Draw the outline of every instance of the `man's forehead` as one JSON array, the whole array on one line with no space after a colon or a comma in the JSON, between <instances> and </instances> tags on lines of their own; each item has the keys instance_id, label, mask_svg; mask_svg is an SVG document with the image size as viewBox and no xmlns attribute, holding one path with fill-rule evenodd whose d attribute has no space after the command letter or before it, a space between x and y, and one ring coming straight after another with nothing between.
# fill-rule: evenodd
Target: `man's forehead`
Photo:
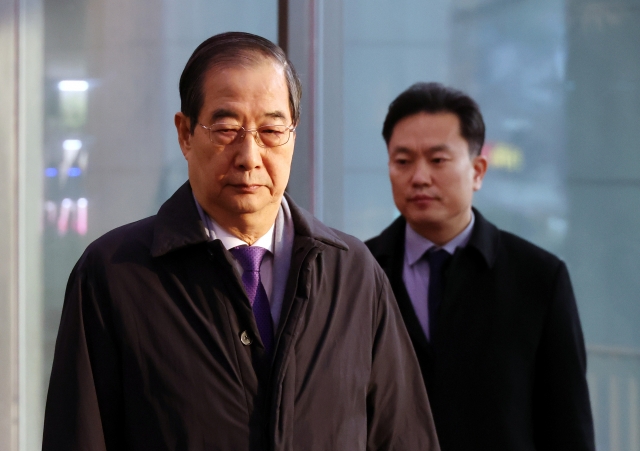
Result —
<instances>
[{"instance_id":1,"label":"man's forehead","mask_svg":"<svg viewBox=\"0 0 640 451\"><path fill-rule=\"evenodd\" d=\"M250 106L256 116L278 119L288 119L291 115L290 111L289 90L284 70L278 62L265 57L258 61L247 64L232 63L226 64L217 64L207 70L203 84L204 103L202 111L211 121L222 118L240 119L247 112L246 107Z\"/></svg>"},{"instance_id":2,"label":"man's forehead","mask_svg":"<svg viewBox=\"0 0 640 451\"><path fill-rule=\"evenodd\" d=\"M231 108L218 108L213 111L210 116L211 123L226 119L237 120L242 120L242 114L238 111ZM285 111L275 110L268 110L261 113L262 118L267 118L277 120L286 120L287 116Z\"/></svg>"},{"instance_id":3,"label":"man's forehead","mask_svg":"<svg viewBox=\"0 0 640 451\"><path fill-rule=\"evenodd\" d=\"M255 72L263 69L268 68L276 72L282 79L286 85L286 78L285 69L281 63L273 58L253 52L253 53L240 54L232 58L228 58L212 61L206 71L204 77L206 83L206 80L231 71L245 70L249 72Z\"/></svg>"},{"instance_id":4,"label":"man's forehead","mask_svg":"<svg viewBox=\"0 0 640 451\"><path fill-rule=\"evenodd\" d=\"M460 120L454 112L446 111L429 112L427 111L420 111L415 113L405 116L398 120L394 127L394 131L398 128L413 129L415 128L424 133L432 133L433 130L445 128L451 130L460 132Z\"/></svg>"},{"instance_id":5,"label":"man's forehead","mask_svg":"<svg viewBox=\"0 0 640 451\"><path fill-rule=\"evenodd\" d=\"M430 143L426 145L421 145L420 143L410 142L405 143L391 143L388 149L389 154L399 155L428 154L438 152L450 152L453 150L445 143Z\"/></svg>"},{"instance_id":6,"label":"man's forehead","mask_svg":"<svg viewBox=\"0 0 640 451\"><path fill-rule=\"evenodd\" d=\"M280 62L271 55L265 54L256 50L245 50L247 49L232 53L223 52L218 56L213 58L208 65L208 71L214 68L235 67L242 67L249 68L266 63L272 63L281 66Z\"/></svg>"},{"instance_id":7,"label":"man's forehead","mask_svg":"<svg viewBox=\"0 0 640 451\"><path fill-rule=\"evenodd\" d=\"M452 139L462 138L461 131L460 122L457 115L448 112L436 113L419 112L405 117L399 120L395 125L391 136L390 143L417 142L431 143L434 145L443 144Z\"/></svg>"}]
</instances>

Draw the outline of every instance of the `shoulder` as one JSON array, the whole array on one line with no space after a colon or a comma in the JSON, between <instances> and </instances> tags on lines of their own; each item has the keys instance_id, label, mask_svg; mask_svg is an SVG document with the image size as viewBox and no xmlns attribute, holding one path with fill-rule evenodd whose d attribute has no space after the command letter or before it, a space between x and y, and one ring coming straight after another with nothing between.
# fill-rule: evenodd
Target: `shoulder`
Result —
<instances>
[{"instance_id":1,"label":"shoulder","mask_svg":"<svg viewBox=\"0 0 640 451\"><path fill-rule=\"evenodd\" d=\"M468 246L476 249L482 254L489 264L492 264L494 260L498 262L504 258L523 260L534 260L540 263L558 264L561 260L550 252L515 234L500 229L487 219L474 207L475 223Z\"/></svg>"},{"instance_id":2,"label":"shoulder","mask_svg":"<svg viewBox=\"0 0 640 451\"><path fill-rule=\"evenodd\" d=\"M377 255L383 251L384 247L385 240L381 234L365 241L365 244L372 254Z\"/></svg>"},{"instance_id":3,"label":"shoulder","mask_svg":"<svg viewBox=\"0 0 640 451\"><path fill-rule=\"evenodd\" d=\"M150 248L153 238L153 227L156 216L152 216L147 218L140 220L115 228L101 236L88 245L85 251L78 262L77 267L85 268L97 265L105 265L127 257L137 256L137 258L150 256Z\"/></svg>"},{"instance_id":4,"label":"shoulder","mask_svg":"<svg viewBox=\"0 0 640 451\"><path fill-rule=\"evenodd\" d=\"M132 247L135 249L149 249L153 238L153 228L156 216L154 215L113 229L95 240L87 247L87 251L112 253L123 246Z\"/></svg>"},{"instance_id":5,"label":"shoulder","mask_svg":"<svg viewBox=\"0 0 640 451\"><path fill-rule=\"evenodd\" d=\"M326 262L344 272L348 270L358 271L378 266L366 245L356 237L326 225L305 210L297 206L291 199L287 198L288 203L292 216L296 236L313 239L320 248Z\"/></svg>"},{"instance_id":6,"label":"shoulder","mask_svg":"<svg viewBox=\"0 0 640 451\"><path fill-rule=\"evenodd\" d=\"M486 276L493 277L502 285L514 289L521 289L533 293L549 293L561 280L568 279L568 274L565 263L554 254L525 239L507 231L501 230L485 219L478 213L476 217L476 224L469 243L467 247L475 251L468 250L463 254L468 256L481 255L483 263L478 266L480 259L473 258L471 261L464 257L459 263L475 261L472 267L485 274L483 268L487 267L491 271Z\"/></svg>"},{"instance_id":7,"label":"shoulder","mask_svg":"<svg viewBox=\"0 0 640 451\"><path fill-rule=\"evenodd\" d=\"M150 258L149 246L152 236L154 216L145 219L121 226L106 233L88 245L69 275L65 297L65 306L88 302L96 302L101 308L111 304L111 293L113 288L124 284L124 279L137 277L136 271L132 268L148 267ZM133 266L127 262L134 262Z\"/></svg>"},{"instance_id":8,"label":"shoulder","mask_svg":"<svg viewBox=\"0 0 640 451\"><path fill-rule=\"evenodd\" d=\"M504 231L500 231L500 239L501 247L496 264L496 270L504 275L508 275L508 279L517 280L526 285L531 292L546 292L555 290L559 284L565 284L570 278L565 264L558 256L514 234Z\"/></svg>"},{"instance_id":9,"label":"shoulder","mask_svg":"<svg viewBox=\"0 0 640 451\"><path fill-rule=\"evenodd\" d=\"M562 261L557 256L552 253L525 239L507 231L499 230L501 248L507 253L511 255L518 256L523 259L535 261L540 264L555 266L559 265Z\"/></svg>"},{"instance_id":10,"label":"shoulder","mask_svg":"<svg viewBox=\"0 0 640 451\"><path fill-rule=\"evenodd\" d=\"M384 256L388 256L398 251L398 246L403 247L406 224L405 220L401 215L377 236L369 239L365 243L372 254L378 259Z\"/></svg>"},{"instance_id":11,"label":"shoulder","mask_svg":"<svg viewBox=\"0 0 640 451\"><path fill-rule=\"evenodd\" d=\"M335 229L331 229L334 234L346 245L346 248L339 248L330 246L326 246L323 252L327 264L331 266L336 265L335 268L339 270L342 275L350 280L355 284L365 284L373 280L375 281L375 285L379 287L386 281L386 277L383 272L378 263L365 244L360 239L341 231Z\"/></svg>"},{"instance_id":12,"label":"shoulder","mask_svg":"<svg viewBox=\"0 0 640 451\"><path fill-rule=\"evenodd\" d=\"M346 244L348 248L345 255L349 260L371 263L375 261L366 244L356 237L336 229L331 230Z\"/></svg>"},{"instance_id":13,"label":"shoulder","mask_svg":"<svg viewBox=\"0 0 640 451\"><path fill-rule=\"evenodd\" d=\"M525 239L507 231L501 230L481 215L479 211L474 209L476 220L469 243L467 247L475 248L483 257L489 266L506 267L517 271L532 268L540 269L544 268L551 269L556 269L563 263L557 256Z\"/></svg>"}]
</instances>

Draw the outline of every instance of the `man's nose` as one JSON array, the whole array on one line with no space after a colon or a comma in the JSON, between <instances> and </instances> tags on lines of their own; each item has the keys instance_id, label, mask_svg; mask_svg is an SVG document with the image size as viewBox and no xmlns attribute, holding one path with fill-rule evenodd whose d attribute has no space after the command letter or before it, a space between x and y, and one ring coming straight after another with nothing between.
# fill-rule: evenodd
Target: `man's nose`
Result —
<instances>
[{"instance_id":1,"label":"man's nose","mask_svg":"<svg viewBox=\"0 0 640 451\"><path fill-rule=\"evenodd\" d=\"M257 144L254 133L250 131L245 133L244 136L239 136L235 144L236 149L235 164L240 169L248 171L262 166L262 154L261 152L262 148Z\"/></svg>"},{"instance_id":2,"label":"man's nose","mask_svg":"<svg viewBox=\"0 0 640 451\"><path fill-rule=\"evenodd\" d=\"M244 142L245 139L253 139L257 143L259 140L259 134L257 129L251 129L249 130L242 128L239 131L235 141L236 144L240 144Z\"/></svg>"},{"instance_id":3,"label":"man's nose","mask_svg":"<svg viewBox=\"0 0 640 451\"><path fill-rule=\"evenodd\" d=\"M423 162L419 162L415 167L412 176L412 184L421 186L424 185L428 186L432 184L432 173L431 169L428 164Z\"/></svg>"}]
</instances>

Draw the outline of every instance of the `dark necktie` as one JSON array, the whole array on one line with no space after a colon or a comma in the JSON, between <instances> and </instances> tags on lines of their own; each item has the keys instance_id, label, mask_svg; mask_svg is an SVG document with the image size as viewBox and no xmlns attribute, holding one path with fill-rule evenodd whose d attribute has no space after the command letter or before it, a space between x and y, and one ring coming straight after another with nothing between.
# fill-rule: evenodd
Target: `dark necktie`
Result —
<instances>
[{"instance_id":1,"label":"dark necktie","mask_svg":"<svg viewBox=\"0 0 640 451\"><path fill-rule=\"evenodd\" d=\"M450 257L449 253L443 249L435 250L433 248L426 252L425 257L429 264L430 269L428 293L428 308L429 330L429 340L432 341L435 335L439 307L442 303L444 287L443 268L445 264Z\"/></svg>"},{"instance_id":2,"label":"dark necktie","mask_svg":"<svg viewBox=\"0 0 640 451\"><path fill-rule=\"evenodd\" d=\"M261 247L243 246L239 246L229 250L242 267L244 271L242 277L242 281L251 304L258 329L267 354L270 354L273 343L273 324L268 297L260 278L260 266L267 249Z\"/></svg>"}]
</instances>

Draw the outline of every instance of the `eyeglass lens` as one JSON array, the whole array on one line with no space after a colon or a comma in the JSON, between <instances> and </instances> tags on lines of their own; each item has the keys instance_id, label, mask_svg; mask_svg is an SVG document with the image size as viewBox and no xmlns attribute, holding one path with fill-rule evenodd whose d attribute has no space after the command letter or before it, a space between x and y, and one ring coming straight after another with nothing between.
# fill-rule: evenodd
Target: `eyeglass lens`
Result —
<instances>
[{"instance_id":1,"label":"eyeglass lens","mask_svg":"<svg viewBox=\"0 0 640 451\"><path fill-rule=\"evenodd\" d=\"M227 145L236 142L242 142L248 132L255 138L258 145L262 147L276 147L286 144L290 138L291 130L288 126L280 125L271 125L263 126L253 130L247 130L242 127L223 124L216 124L210 127L206 127L209 131L210 138L211 142L217 145Z\"/></svg>"}]
</instances>

